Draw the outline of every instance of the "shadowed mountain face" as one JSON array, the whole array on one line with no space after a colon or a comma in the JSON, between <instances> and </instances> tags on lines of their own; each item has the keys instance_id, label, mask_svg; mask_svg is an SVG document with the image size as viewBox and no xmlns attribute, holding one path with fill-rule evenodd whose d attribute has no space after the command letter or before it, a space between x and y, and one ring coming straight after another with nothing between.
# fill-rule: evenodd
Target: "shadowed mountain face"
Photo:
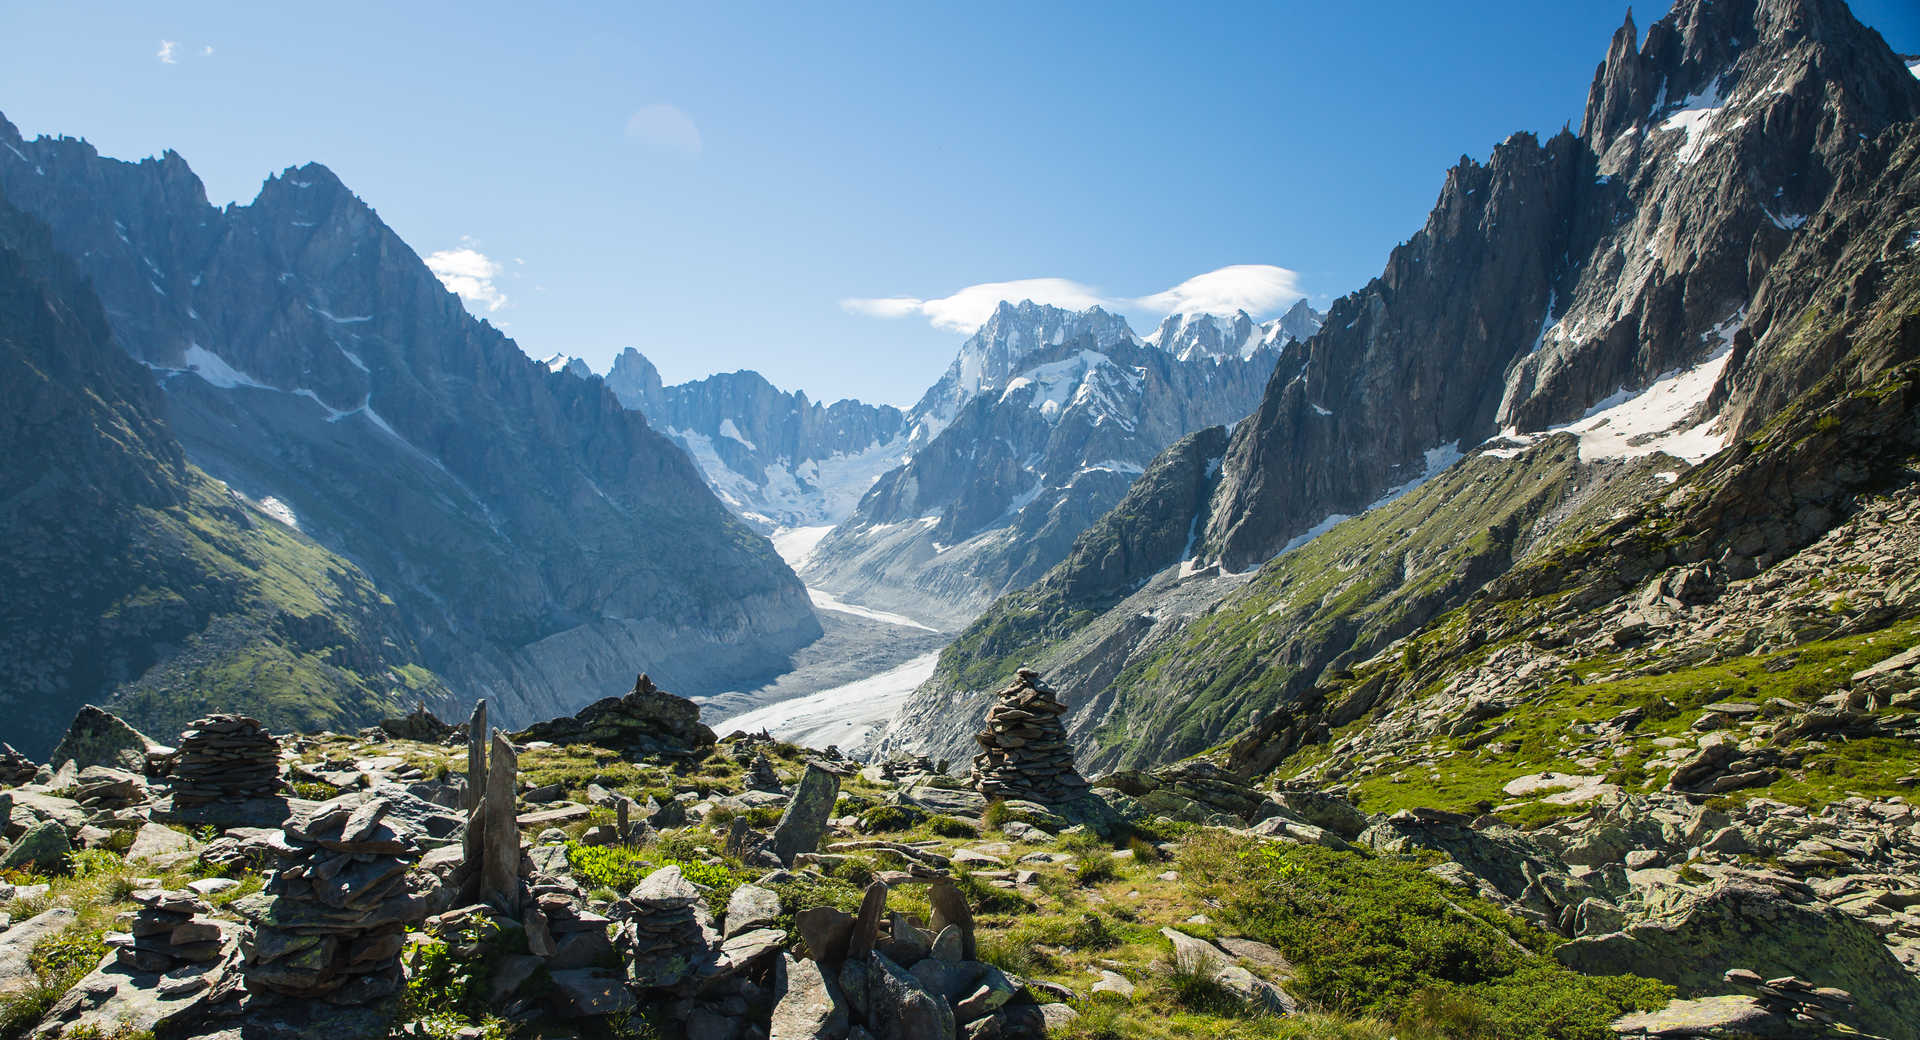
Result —
<instances>
[{"instance_id":1,"label":"shadowed mountain face","mask_svg":"<svg viewBox=\"0 0 1920 1040\"><path fill-rule=\"evenodd\" d=\"M82 703L109 704L157 732L169 732L211 707L241 706L281 725L345 727L368 724L417 698L442 698L446 688L425 668L394 607L360 571L190 465L162 414L165 402L151 375L115 344L106 316L83 277L54 250L46 227L0 199L0 543L0 583L9 591L0 607L0 714L8 719L6 739L31 755L45 756Z\"/></svg>"},{"instance_id":2,"label":"shadowed mountain face","mask_svg":"<svg viewBox=\"0 0 1920 1040\"><path fill-rule=\"evenodd\" d=\"M309 164L268 180L253 204L216 209L178 154L132 164L109 160L73 138L26 140L0 119L0 190L52 228L53 244L91 278L119 344L158 379L168 420L192 461L356 564L397 604L427 664L443 675L460 699L487 695L508 722L561 714L624 686L642 669L676 689L696 693L769 672L819 632L801 585L770 548L715 500L684 453L624 408L604 384L542 367L445 291L410 248L324 167Z\"/></svg>"},{"instance_id":3,"label":"shadowed mountain face","mask_svg":"<svg viewBox=\"0 0 1920 1040\"><path fill-rule=\"evenodd\" d=\"M900 464L906 453L906 416L898 409L845 399L826 406L809 400L803 392L781 392L756 371L738 371L665 387L652 363L630 347L618 356L604 381L626 407L644 413L651 424L687 449L721 499L758 530L831 524L844 519L879 475Z\"/></svg>"},{"instance_id":4,"label":"shadowed mountain face","mask_svg":"<svg viewBox=\"0 0 1920 1040\"><path fill-rule=\"evenodd\" d=\"M1159 763L1200 751L1303 696L1319 679L1413 632L1509 569L1666 490L1682 469L1762 427L1819 386L1841 396L1871 385L1920 349L1909 313L1887 295L1920 238L1902 203L1920 85L1882 40L1832 0L1679 3L1640 46L1630 17L1597 70L1582 133L1508 138L1484 164L1465 159L1448 174L1427 224L1392 253L1380 278L1332 305L1319 332L1283 355L1255 413L1236 427L1200 495L1172 479L1148 489L1089 531L1045 581L1000 601L965 632L889 731L883 745L954 757L968 737L941 719L979 716L986 692L1018 662L1040 665L1074 707L1068 726L1088 765ZM1830 505L1781 521L1779 499L1812 472L1788 478L1760 465L1742 470L1755 487L1720 492L1776 520L1756 537L1762 566L1834 520ZM1188 444L1167 473L1190 471L1204 454ZM1197 536L1177 550L1163 533L1187 524ZM1845 291L1834 291L1835 265L1851 256ZM1466 455L1473 468L1431 477ZM1860 467L1830 459L1844 478Z\"/></svg>"}]
</instances>

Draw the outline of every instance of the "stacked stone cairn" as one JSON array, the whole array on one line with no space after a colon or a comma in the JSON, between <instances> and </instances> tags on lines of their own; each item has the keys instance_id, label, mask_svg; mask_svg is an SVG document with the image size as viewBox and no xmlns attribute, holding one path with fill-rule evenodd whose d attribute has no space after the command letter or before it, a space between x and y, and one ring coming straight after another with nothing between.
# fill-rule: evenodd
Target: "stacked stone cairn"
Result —
<instances>
[{"instance_id":1,"label":"stacked stone cairn","mask_svg":"<svg viewBox=\"0 0 1920 1040\"><path fill-rule=\"evenodd\" d=\"M105 766L93 765L80 771L73 784L72 797L83 806L92 809L117 810L146 800L148 790L140 777L127 771Z\"/></svg>"},{"instance_id":2,"label":"stacked stone cairn","mask_svg":"<svg viewBox=\"0 0 1920 1040\"><path fill-rule=\"evenodd\" d=\"M31 759L8 744L0 742L0 786L17 786L32 782L38 774L39 766Z\"/></svg>"},{"instance_id":3,"label":"stacked stone cairn","mask_svg":"<svg viewBox=\"0 0 1920 1040\"><path fill-rule=\"evenodd\" d=\"M1035 670L1021 668L1014 684L999 693L999 701L987 712L986 729L975 736L983 751L973 759L972 785L988 799L1019 799L1054 805L1076 799L1087 791L1087 783L1077 772L1060 717L1067 708Z\"/></svg>"},{"instance_id":4,"label":"stacked stone cairn","mask_svg":"<svg viewBox=\"0 0 1920 1040\"><path fill-rule=\"evenodd\" d=\"M279 745L258 720L243 715L217 714L198 719L182 735L173 770L175 805L202 805L223 801L274 796L279 788Z\"/></svg>"},{"instance_id":5,"label":"stacked stone cairn","mask_svg":"<svg viewBox=\"0 0 1920 1040\"><path fill-rule=\"evenodd\" d=\"M745 785L749 790L776 793L784 792L784 787L771 762L764 754L756 753L752 756L745 775Z\"/></svg>"},{"instance_id":6,"label":"stacked stone cairn","mask_svg":"<svg viewBox=\"0 0 1920 1040\"><path fill-rule=\"evenodd\" d=\"M219 970L228 930L234 928L210 917L211 907L192 891L154 889L136 890L130 897L139 909L120 915L118 932L109 933L107 940L119 965L132 971L160 974L159 992L162 997L179 997L196 992L219 980Z\"/></svg>"},{"instance_id":7,"label":"stacked stone cairn","mask_svg":"<svg viewBox=\"0 0 1920 1040\"><path fill-rule=\"evenodd\" d=\"M630 983L637 988L671 988L689 980L709 951L710 920L703 925L704 910L700 892L675 865L654 871L617 904L612 915L620 921L613 943L627 969Z\"/></svg>"},{"instance_id":8,"label":"stacked stone cairn","mask_svg":"<svg viewBox=\"0 0 1920 1040\"><path fill-rule=\"evenodd\" d=\"M388 815L389 801L351 793L322 804L285 825L285 837L290 850L260 893L234 904L255 926L243 943L245 982L250 992L304 1000L318 998L340 1005L370 1005L395 993L401 985L400 955L409 925L425 920L430 905L408 872L421 853L418 838L410 826Z\"/></svg>"}]
</instances>

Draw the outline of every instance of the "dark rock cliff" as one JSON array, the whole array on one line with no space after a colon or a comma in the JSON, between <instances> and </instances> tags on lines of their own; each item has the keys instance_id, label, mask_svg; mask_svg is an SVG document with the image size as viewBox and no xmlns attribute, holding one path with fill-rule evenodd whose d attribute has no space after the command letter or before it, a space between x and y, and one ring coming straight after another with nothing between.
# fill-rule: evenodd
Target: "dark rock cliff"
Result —
<instances>
[{"instance_id":1,"label":"dark rock cliff","mask_svg":"<svg viewBox=\"0 0 1920 1040\"><path fill-rule=\"evenodd\" d=\"M308 164L269 179L252 204L216 209L178 154L130 164L102 158L82 140L25 140L0 120L0 188L52 227L55 245L93 279L122 348L160 374L169 421L194 462L255 499L275 498L301 529L360 565L398 603L427 659L465 697L488 695L507 721L559 714L620 687L641 667L692 693L767 672L820 632L801 585L771 550L716 502L685 455L620 404L601 382L550 371L485 322L472 318L411 250L325 167Z\"/></svg>"},{"instance_id":2,"label":"dark rock cliff","mask_svg":"<svg viewBox=\"0 0 1920 1040\"><path fill-rule=\"evenodd\" d=\"M416 697L440 698L446 689L425 669L392 604L351 564L283 526L191 465L162 414L165 402L151 375L116 345L105 313L82 275L53 249L51 233L0 197L0 546L0 588L0 712L7 720L8 739L31 755L44 756L83 703L109 704L162 734L209 708L243 707L280 725L345 726L368 723Z\"/></svg>"}]
</instances>

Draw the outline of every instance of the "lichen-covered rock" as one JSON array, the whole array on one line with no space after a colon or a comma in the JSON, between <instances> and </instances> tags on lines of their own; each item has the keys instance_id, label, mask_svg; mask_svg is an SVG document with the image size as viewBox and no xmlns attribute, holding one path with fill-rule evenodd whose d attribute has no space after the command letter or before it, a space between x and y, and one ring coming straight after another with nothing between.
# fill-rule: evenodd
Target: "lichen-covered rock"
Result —
<instances>
[{"instance_id":1,"label":"lichen-covered rock","mask_svg":"<svg viewBox=\"0 0 1920 1040\"><path fill-rule=\"evenodd\" d=\"M57 871L62 868L72 848L66 829L55 821L44 821L31 827L0 856L0 870L33 869L43 872Z\"/></svg>"},{"instance_id":2,"label":"lichen-covered rock","mask_svg":"<svg viewBox=\"0 0 1920 1040\"><path fill-rule=\"evenodd\" d=\"M1849 1023L1861 1030L1899 1040L1920 1038L1920 979L1905 969L1874 931L1832 908L1783 889L1750 882L1728 882L1681 900L1668 912L1607 935L1577 938L1555 949L1555 955L1563 964L1590 975L1639 974L1669 982L1685 997L1702 997L1724 992L1729 969L1750 969L1764 976L1801 976L1818 985L1842 989L1858 998Z\"/></svg>"},{"instance_id":3,"label":"lichen-covered rock","mask_svg":"<svg viewBox=\"0 0 1920 1040\"><path fill-rule=\"evenodd\" d=\"M930 991L911 973L881 953L875 952L868 959L869 995L868 1027L878 1040L955 1040L956 1028L953 1011L946 1001Z\"/></svg>"},{"instance_id":4,"label":"lichen-covered rock","mask_svg":"<svg viewBox=\"0 0 1920 1040\"><path fill-rule=\"evenodd\" d=\"M837 980L815 961L808 959L797 959L789 955L782 957L774 976L774 997L776 1001L769 1025L769 1040L829 1040L846 1036L849 1024L848 1009Z\"/></svg>"},{"instance_id":5,"label":"lichen-covered rock","mask_svg":"<svg viewBox=\"0 0 1920 1040\"><path fill-rule=\"evenodd\" d=\"M49 758L49 765L57 772L70 763L76 771L97 765L139 773L146 771L148 753L166 749L113 714L93 705L85 705L79 711Z\"/></svg>"},{"instance_id":6,"label":"lichen-covered rock","mask_svg":"<svg viewBox=\"0 0 1920 1040\"><path fill-rule=\"evenodd\" d=\"M818 762L810 761L772 835L769 849L785 864L791 865L796 855L817 851L839 794L840 775Z\"/></svg>"}]
</instances>

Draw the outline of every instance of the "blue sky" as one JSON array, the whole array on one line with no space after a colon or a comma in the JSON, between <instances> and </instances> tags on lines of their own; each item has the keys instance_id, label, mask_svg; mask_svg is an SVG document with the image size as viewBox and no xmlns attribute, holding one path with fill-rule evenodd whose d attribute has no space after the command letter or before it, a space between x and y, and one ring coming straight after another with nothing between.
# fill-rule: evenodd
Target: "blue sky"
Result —
<instances>
[{"instance_id":1,"label":"blue sky","mask_svg":"<svg viewBox=\"0 0 1920 1040\"><path fill-rule=\"evenodd\" d=\"M1055 278L1054 292L1112 301L1145 333L1160 311L1183 301L1249 299L1277 308L1302 292L1318 305L1365 282L1425 217L1448 166L1521 129L1550 133L1578 115L1623 3L1272 3L1206 5L1060 4L578 4L556 12L521 3L308 5L12 1L0 7L0 109L26 133L69 133L123 159L180 150L219 203L251 200L266 174L314 159L330 166L410 243L468 289L469 305L538 356L567 351L603 370L620 348L640 347L671 382L744 367L814 396L909 404L944 369L983 290L944 305L848 304L858 300L940 300L979 284ZM1898 51L1920 51L1920 10L1908 0L1860 0L1853 9ZM1191 279L1238 264L1242 270L1167 293ZM1636 8L1642 31L1666 5Z\"/></svg>"}]
</instances>

